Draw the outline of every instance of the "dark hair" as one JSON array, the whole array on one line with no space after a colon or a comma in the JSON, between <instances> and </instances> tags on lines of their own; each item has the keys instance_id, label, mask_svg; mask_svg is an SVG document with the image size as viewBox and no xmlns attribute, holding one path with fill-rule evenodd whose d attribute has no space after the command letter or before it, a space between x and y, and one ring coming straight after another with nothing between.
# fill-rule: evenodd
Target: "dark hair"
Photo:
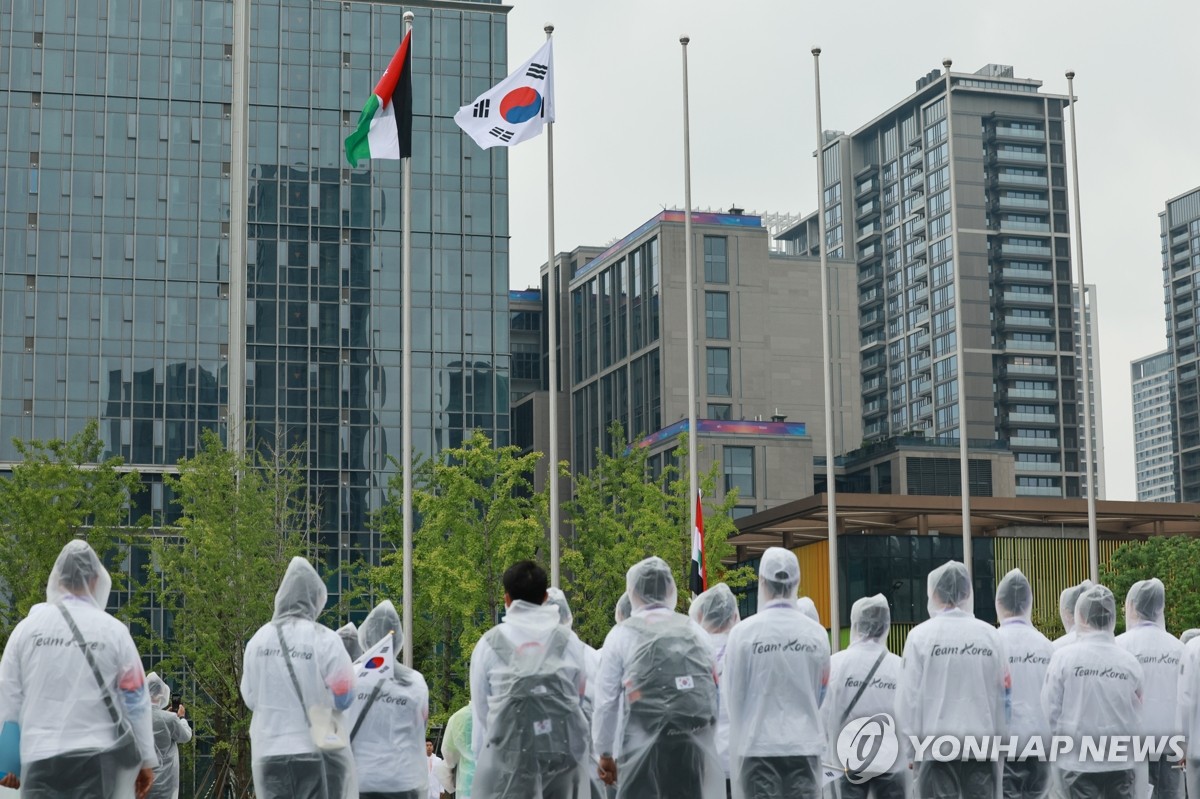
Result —
<instances>
[{"instance_id":1,"label":"dark hair","mask_svg":"<svg viewBox=\"0 0 1200 799\"><path fill-rule=\"evenodd\" d=\"M522 600L540 606L545 600L548 587L548 580L545 570L533 561L525 560L511 565L504 574L502 580L505 591L513 601Z\"/></svg>"}]
</instances>

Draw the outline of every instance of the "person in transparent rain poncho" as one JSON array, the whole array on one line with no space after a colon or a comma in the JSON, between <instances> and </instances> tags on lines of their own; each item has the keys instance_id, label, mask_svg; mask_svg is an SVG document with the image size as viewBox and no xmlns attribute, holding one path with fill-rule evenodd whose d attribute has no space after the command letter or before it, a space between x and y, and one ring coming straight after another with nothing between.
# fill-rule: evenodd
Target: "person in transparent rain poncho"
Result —
<instances>
[{"instance_id":1,"label":"person in transparent rain poncho","mask_svg":"<svg viewBox=\"0 0 1200 799\"><path fill-rule=\"evenodd\" d=\"M797 606L806 617L819 624L821 623L819 613L814 602L810 597L802 596L797 599Z\"/></svg>"},{"instance_id":2,"label":"person in transparent rain poncho","mask_svg":"<svg viewBox=\"0 0 1200 799\"><path fill-rule=\"evenodd\" d=\"M1075 610L1078 599L1085 591L1094 586L1092 580L1085 580L1078 585L1069 587L1063 590L1060 595L1059 606L1060 617L1065 631L1064 635L1052 641L1053 646L1057 649L1075 642L1076 638L1075 625Z\"/></svg>"},{"instance_id":3,"label":"person in transparent rain poncho","mask_svg":"<svg viewBox=\"0 0 1200 799\"><path fill-rule=\"evenodd\" d=\"M193 734L189 724L185 719L185 709L182 704L174 710L169 710L171 692L169 687L157 673L151 672L147 677L147 685L151 702L154 708L152 725L155 747L158 757L158 765L155 770L155 779L147 799L178 799L180 787L180 770L178 746L191 740Z\"/></svg>"},{"instance_id":4,"label":"person in transparent rain poncho","mask_svg":"<svg viewBox=\"0 0 1200 799\"><path fill-rule=\"evenodd\" d=\"M1189 638L1184 646L1180 676L1178 682L1178 706L1177 715L1179 724L1186 739L1186 752L1185 787L1187 796L1195 799L1200 796L1200 635Z\"/></svg>"},{"instance_id":5,"label":"person in transparent rain poncho","mask_svg":"<svg viewBox=\"0 0 1200 799\"><path fill-rule=\"evenodd\" d=\"M292 559L276 593L272 620L257 631L245 649L241 694L252 715L250 734L252 769L257 799L352 799L358 795L351 748L323 749L316 745L310 724L328 725L331 719L345 726L340 712L350 708L355 696L355 670L338 634L316 621L327 601L326 586L309 562L298 557Z\"/></svg>"},{"instance_id":6,"label":"person in transparent rain poncho","mask_svg":"<svg viewBox=\"0 0 1200 799\"><path fill-rule=\"evenodd\" d=\"M472 793L473 799L586 799L591 795L588 725L583 709L587 670L584 646L569 628L562 626L558 606L546 604L548 583L545 571L532 561L521 561L508 568L503 577L506 611L502 623L485 633L473 650L470 666L471 705L473 712L473 744L477 759Z\"/></svg>"},{"instance_id":7,"label":"person in transparent rain poncho","mask_svg":"<svg viewBox=\"0 0 1200 799\"><path fill-rule=\"evenodd\" d=\"M438 776L443 785L454 785L455 799L472 799L472 792L475 769L475 762L472 746L472 712L469 704L454 713L447 722L442 741L443 769Z\"/></svg>"},{"instance_id":8,"label":"person in transparent rain poncho","mask_svg":"<svg viewBox=\"0 0 1200 799\"><path fill-rule=\"evenodd\" d=\"M1192 628L1184 631L1180 636L1180 642L1186 646L1191 640L1200 636L1200 628Z\"/></svg>"},{"instance_id":9,"label":"person in transparent rain poncho","mask_svg":"<svg viewBox=\"0 0 1200 799\"><path fill-rule=\"evenodd\" d=\"M587 678L587 686L585 691L583 707L588 726L589 739L595 699L595 688L599 674L600 652L586 643L581 642L585 655ZM559 612L560 624L569 630L573 628L573 614L563 590L552 587L547 590L547 603L557 608ZM598 768L599 764L598 753L591 752L592 763L589 769L589 777L592 783L592 796L600 796L606 793L605 787L598 777Z\"/></svg>"},{"instance_id":10,"label":"person in transparent rain poncho","mask_svg":"<svg viewBox=\"0 0 1200 799\"><path fill-rule=\"evenodd\" d=\"M336 631L352 661L356 661L363 655L363 650L359 640L359 631L354 623L349 623L335 630Z\"/></svg>"},{"instance_id":11,"label":"person in transparent rain poncho","mask_svg":"<svg viewBox=\"0 0 1200 799\"><path fill-rule=\"evenodd\" d=\"M145 796L151 786L158 761L153 742L151 708L140 657L126 626L105 611L113 582L95 552L84 540L72 540L61 550L48 578L45 604L36 604L14 629L0 659L0 729L8 722L20 726L21 781L9 774L0 785L20 789L26 799L128 799Z\"/></svg>"},{"instance_id":12,"label":"person in transparent rain poncho","mask_svg":"<svg viewBox=\"0 0 1200 799\"><path fill-rule=\"evenodd\" d=\"M593 743L601 758L601 776L607 785L617 785L617 799L720 799L724 794L723 770L714 744L718 705L714 654L704 631L686 616L676 612L677 592L672 570L662 558L651 557L636 564L627 571L626 584L631 606L631 616L608 633L602 649L601 669L593 721ZM619 752L613 752L613 743L623 720Z\"/></svg>"},{"instance_id":13,"label":"person in transparent rain poncho","mask_svg":"<svg viewBox=\"0 0 1200 799\"><path fill-rule=\"evenodd\" d=\"M1115 643L1116 603L1111 590L1101 585L1094 585L1081 593L1076 604L1076 642L1054 652L1042 692L1042 701L1053 735L1071 737L1074 747L1058 756L1055 766L1066 794L1073 799L1130 799L1135 795L1136 771L1132 755L1122 762L1082 756L1082 738L1088 736L1137 735L1142 728L1143 670L1136 657Z\"/></svg>"},{"instance_id":14,"label":"person in transparent rain poncho","mask_svg":"<svg viewBox=\"0 0 1200 799\"><path fill-rule=\"evenodd\" d=\"M629 619L632 614L632 607L628 592L624 592L614 607L614 623L620 624Z\"/></svg>"},{"instance_id":15,"label":"person in transparent rain poncho","mask_svg":"<svg viewBox=\"0 0 1200 799\"><path fill-rule=\"evenodd\" d=\"M425 750L425 733L428 716L428 687L420 673L396 661L396 652L404 646L405 634L399 615L391 602L386 599L372 610L358 631L360 648L364 655L355 663L357 684L355 701L347 712L347 722L351 730L351 744L355 761L360 799L425 799L428 772ZM389 636L393 639L386 653L365 657L376 645Z\"/></svg>"},{"instance_id":16,"label":"person in transparent rain poncho","mask_svg":"<svg viewBox=\"0 0 1200 799\"><path fill-rule=\"evenodd\" d=\"M854 720L892 714L902 665L900 657L888 651L887 642L890 629L890 609L885 597L878 595L858 599L852 606L850 622L851 637L849 648L832 655L827 693L821 708L829 743L828 752L829 762L845 771L847 765L839 760L836 743L842 729ZM836 799L903 799L908 795L910 770L906 756L897 758L888 771L863 782L852 782L843 774L833 784ZM904 740L902 731L897 731L897 741Z\"/></svg>"},{"instance_id":17,"label":"person in transparent rain poncho","mask_svg":"<svg viewBox=\"0 0 1200 799\"><path fill-rule=\"evenodd\" d=\"M1009 734L1017 737L1017 753L1003 761L1003 799L1040 799L1050 790L1050 765L1044 758L1033 756L1021 759L1032 739L1038 738L1047 751L1050 744L1050 729L1041 701L1041 691L1054 648L1051 642L1032 625L1033 593L1029 581L1019 569L1013 569L1002 578L996 589L995 602L1000 636L1006 652L1012 683Z\"/></svg>"},{"instance_id":18,"label":"person in transparent rain poncho","mask_svg":"<svg viewBox=\"0 0 1200 799\"><path fill-rule=\"evenodd\" d=\"M907 735L923 739L928 736L1005 736L1010 675L998 630L973 616L973 593L967 569L962 562L949 561L928 574L927 585L929 619L916 626L907 636L896 702L896 723ZM982 759L965 759L946 763L938 762L927 753L915 761L915 794L919 797L951 797L986 799L1000 795L999 764Z\"/></svg>"},{"instance_id":19,"label":"person in transparent rain poncho","mask_svg":"<svg viewBox=\"0 0 1200 799\"><path fill-rule=\"evenodd\" d=\"M689 617L708 633L715 657L717 673L718 697L719 703L716 732L716 746L728 784L730 777L730 725L727 701L721 696L726 649L730 632L741 619L736 597L726 583L719 583L695 598L689 608Z\"/></svg>"},{"instance_id":20,"label":"person in transparent rain poncho","mask_svg":"<svg viewBox=\"0 0 1200 799\"><path fill-rule=\"evenodd\" d=\"M1144 683L1142 699L1142 728L1131 732L1156 737L1182 734L1182 726L1178 716L1179 680L1185 646L1165 629L1165 587L1158 578L1135 582L1126 595L1126 631L1115 639L1116 644L1132 654L1142 666ZM1183 799L1185 791L1183 773L1177 760L1171 760L1167 751L1156 756L1150 755L1143 767L1155 799Z\"/></svg>"},{"instance_id":21,"label":"person in transparent rain poncho","mask_svg":"<svg viewBox=\"0 0 1200 799\"><path fill-rule=\"evenodd\" d=\"M731 786L734 799L776 799L819 796L821 787L820 758L825 748L825 731L819 708L827 685L830 668L830 647L826 630L802 613L796 601L801 574L795 553L774 546L765 551L759 565L757 613L734 627L727 644L722 698L728 701L730 722Z\"/></svg>"}]
</instances>

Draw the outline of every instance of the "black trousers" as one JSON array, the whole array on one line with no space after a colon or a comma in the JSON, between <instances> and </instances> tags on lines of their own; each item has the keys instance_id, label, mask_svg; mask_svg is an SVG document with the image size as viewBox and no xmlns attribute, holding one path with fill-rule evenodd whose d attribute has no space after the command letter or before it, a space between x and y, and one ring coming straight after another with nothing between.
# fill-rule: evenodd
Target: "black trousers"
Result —
<instances>
[{"instance_id":1,"label":"black trousers","mask_svg":"<svg viewBox=\"0 0 1200 799\"><path fill-rule=\"evenodd\" d=\"M1050 785L1050 766L1048 762L1033 760L1005 761L1003 765L1003 774L1002 787L1003 799L1040 799L1048 793Z\"/></svg>"},{"instance_id":2,"label":"black trousers","mask_svg":"<svg viewBox=\"0 0 1200 799\"><path fill-rule=\"evenodd\" d=\"M133 773L128 767L120 767L111 753L98 750L65 754L26 764L23 770L20 794L23 799L111 799L120 792L131 790Z\"/></svg>"},{"instance_id":3,"label":"black trousers","mask_svg":"<svg viewBox=\"0 0 1200 799\"><path fill-rule=\"evenodd\" d=\"M700 796L704 778L703 771L705 766L703 750L696 744L694 734L690 732L673 733L663 732L657 739L645 757L618 762L617 799L695 799Z\"/></svg>"},{"instance_id":4,"label":"black trousers","mask_svg":"<svg viewBox=\"0 0 1200 799\"><path fill-rule=\"evenodd\" d=\"M1063 771L1063 777L1068 799L1133 799L1135 792L1135 769L1131 768L1119 771L1101 772L1079 772Z\"/></svg>"},{"instance_id":5,"label":"black trousers","mask_svg":"<svg viewBox=\"0 0 1200 799\"><path fill-rule=\"evenodd\" d=\"M746 799L777 799L782 796L791 799L818 799L821 795L821 786L819 756L747 757L743 760L737 778Z\"/></svg>"},{"instance_id":6,"label":"black trousers","mask_svg":"<svg viewBox=\"0 0 1200 799\"><path fill-rule=\"evenodd\" d=\"M331 795L328 791L324 757L318 753L290 755L264 758L259 767L261 785L256 779L255 790L257 799L330 799Z\"/></svg>"},{"instance_id":7,"label":"black trousers","mask_svg":"<svg viewBox=\"0 0 1200 799\"><path fill-rule=\"evenodd\" d=\"M427 799L417 789L411 791L389 792L367 792L359 794L359 799Z\"/></svg>"},{"instance_id":8,"label":"black trousers","mask_svg":"<svg viewBox=\"0 0 1200 799\"><path fill-rule=\"evenodd\" d=\"M1179 763L1164 759L1156 761L1152 760L1148 762L1149 774L1149 782L1153 789L1153 799L1183 799L1186 794L1184 774L1183 770L1178 768Z\"/></svg>"},{"instance_id":9,"label":"black trousers","mask_svg":"<svg viewBox=\"0 0 1200 799\"><path fill-rule=\"evenodd\" d=\"M902 773L890 773L879 775L860 784L855 784L844 778L839 779L837 783L837 796L841 799L884 799L906 799L906 775Z\"/></svg>"},{"instance_id":10,"label":"black trousers","mask_svg":"<svg viewBox=\"0 0 1200 799\"><path fill-rule=\"evenodd\" d=\"M996 785L995 763L985 761L954 761L950 762L922 761L917 764L916 787L915 795L921 799L993 799Z\"/></svg>"}]
</instances>

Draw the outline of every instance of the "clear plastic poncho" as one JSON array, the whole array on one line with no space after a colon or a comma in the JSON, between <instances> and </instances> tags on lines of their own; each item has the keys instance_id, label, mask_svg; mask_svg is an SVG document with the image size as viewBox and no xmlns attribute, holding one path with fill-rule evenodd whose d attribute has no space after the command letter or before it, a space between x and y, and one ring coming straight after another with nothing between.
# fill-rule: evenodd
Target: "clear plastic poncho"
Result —
<instances>
[{"instance_id":1,"label":"clear plastic poncho","mask_svg":"<svg viewBox=\"0 0 1200 799\"><path fill-rule=\"evenodd\" d=\"M1073 749L1059 756L1055 766L1063 772L1098 772L1117 771L1135 766L1131 759L1127 763L1097 761L1093 758L1080 758L1082 736L1135 735L1141 727L1141 698L1144 688L1143 671L1135 656L1116 644L1113 636L1116 620L1116 602L1109 588L1095 585L1082 592L1077 601L1075 611L1077 639L1072 645L1057 649L1052 658L1042 692L1042 702L1054 735L1070 736L1074 741Z\"/></svg>"},{"instance_id":2,"label":"clear plastic poncho","mask_svg":"<svg viewBox=\"0 0 1200 799\"><path fill-rule=\"evenodd\" d=\"M475 768L475 762L472 746L472 732L473 716L471 706L468 704L454 713L447 722L442 741L442 756L447 769L454 769L455 781L455 799L471 799Z\"/></svg>"},{"instance_id":3,"label":"clear plastic poncho","mask_svg":"<svg viewBox=\"0 0 1200 799\"><path fill-rule=\"evenodd\" d=\"M659 557L650 557L634 565L628 570L626 579L627 589L626 594L630 600L631 616L641 610L652 607L664 607L674 610L677 604L677 590L673 574L668 564Z\"/></svg>"},{"instance_id":4,"label":"clear plastic poncho","mask_svg":"<svg viewBox=\"0 0 1200 799\"><path fill-rule=\"evenodd\" d=\"M167 710L170 700L171 689L157 673L151 672L147 677L147 685L153 708L153 731L155 748L159 759L158 766L154 769L155 778L147 799L178 799L180 787L180 771L178 745L190 741L192 737L192 731L189 724L175 712Z\"/></svg>"},{"instance_id":5,"label":"clear plastic poncho","mask_svg":"<svg viewBox=\"0 0 1200 799\"><path fill-rule=\"evenodd\" d=\"M360 642L360 638L358 629L355 624L351 622L337 629L336 632L343 643L352 661L358 660L362 655L364 650Z\"/></svg>"},{"instance_id":6,"label":"clear plastic poncho","mask_svg":"<svg viewBox=\"0 0 1200 799\"><path fill-rule=\"evenodd\" d=\"M1136 582L1127 593L1125 604L1126 614L1126 631L1116 638L1116 643L1134 656L1142 666L1145 683L1142 717L1144 724L1141 732L1153 736L1182 734L1182 726L1179 716L1179 682L1184 654L1184 644L1165 630L1165 589L1162 582L1156 578ZM1166 785L1158 785L1158 794L1171 794Z\"/></svg>"},{"instance_id":7,"label":"clear plastic poncho","mask_svg":"<svg viewBox=\"0 0 1200 799\"><path fill-rule=\"evenodd\" d=\"M560 616L560 623L569 628L573 625L573 615L566 597L564 593L561 589L554 587L550 587L547 591L547 596L545 604L553 606L558 609Z\"/></svg>"},{"instance_id":8,"label":"clear plastic poncho","mask_svg":"<svg viewBox=\"0 0 1200 799\"><path fill-rule=\"evenodd\" d=\"M111 578L94 550L82 539L67 542L58 556L47 581L46 603L35 605L13 631L0 658L0 729L8 723L19 725L23 791L28 797L57 786L70 786L73 795L132 799L139 766L154 768L158 762L153 740L151 706L139 653L126 626L105 611L111 588ZM128 752L130 759L141 757L140 763L128 766L111 751L126 727L133 731L135 752ZM68 613L94 655L100 675L99 684L62 612ZM106 695L115 705L121 720L115 724L105 702ZM77 756L87 751L98 756L86 760Z\"/></svg>"},{"instance_id":9,"label":"clear plastic poncho","mask_svg":"<svg viewBox=\"0 0 1200 799\"><path fill-rule=\"evenodd\" d=\"M720 698L729 633L741 619L737 599L726 583L719 583L695 598L689 608L689 615L693 622L697 623L710 635L716 663L719 705L716 732L716 748L727 777L730 771L729 743L730 739L730 727L728 702Z\"/></svg>"},{"instance_id":10,"label":"clear plastic poncho","mask_svg":"<svg viewBox=\"0 0 1200 799\"><path fill-rule=\"evenodd\" d=\"M331 713L345 725L342 713L355 699L355 670L339 635L316 621L327 600L327 588L313 567L305 559L297 557L290 562L275 597L273 620L258 630L245 649L241 695L252 712L250 732L255 793L258 799L289 799L328 784L328 799L355 799L358 794L352 750L348 747L333 751L321 751L314 743L309 729L310 717ZM299 697L284 656L288 655L300 687ZM281 647L281 634L288 651Z\"/></svg>"},{"instance_id":11,"label":"clear plastic poncho","mask_svg":"<svg viewBox=\"0 0 1200 799\"><path fill-rule=\"evenodd\" d=\"M1090 588L1095 584L1090 580L1085 579L1081 584L1067 588L1061 592L1059 606L1060 616L1065 630L1064 635L1053 641L1054 646L1058 648L1075 642L1075 614L1076 604L1081 594Z\"/></svg>"},{"instance_id":12,"label":"clear plastic poncho","mask_svg":"<svg viewBox=\"0 0 1200 799\"><path fill-rule=\"evenodd\" d=\"M850 609L850 646L832 656L828 686L821 710L824 719L828 743L824 762L842 768L847 767L838 753L837 741L843 727L860 719L868 719L884 713L890 716L894 713L896 692L902 666L900 658L888 651L886 644L890 629L890 608L884 596L878 594L856 600ZM879 799L910 795L907 744L900 744L900 754L886 773L868 783L850 785L844 775L832 782L836 797L865 797L871 789ZM896 730L898 743L905 741L902 730Z\"/></svg>"},{"instance_id":13,"label":"clear plastic poncho","mask_svg":"<svg viewBox=\"0 0 1200 799\"><path fill-rule=\"evenodd\" d=\"M1029 581L1019 569L1013 569L1002 578L996 589L995 606L1000 625L1000 636L1008 656L1011 682L1011 705L1009 733L1019 736L1018 749L1023 751L1032 736L1041 736L1045 745L1049 746L1050 729L1041 701L1041 691L1053 651L1052 643L1032 625L1033 592Z\"/></svg>"},{"instance_id":14,"label":"clear plastic poncho","mask_svg":"<svg viewBox=\"0 0 1200 799\"><path fill-rule=\"evenodd\" d=\"M802 596L797 599L797 606L805 616L820 624L820 617L814 601L810 597Z\"/></svg>"},{"instance_id":15,"label":"clear plastic poncho","mask_svg":"<svg viewBox=\"0 0 1200 799\"><path fill-rule=\"evenodd\" d=\"M948 609L956 609L973 614L973 593L968 570L963 562L949 561L931 572L927 579L927 609L931 618Z\"/></svg>"},{"instance_id":16,"label":"clear plastic poncho","mask_svg":"<svg viewBox=\"0 0 1200 799\"><path fill-rule=\"evenodd\" d=\"M365 654L356 661L357 693L355 701L346 714L351 729L357 729L352 741L360 792L385 794L415 792L424 797L427 790L429 771L425 748L425 733L428 715L428 686L420 673L396 661L396 653L404 644L405 634L399 615L391 601L384 600L372 610L358 631L360 647ZM374 647L390 635L393 640L388 656L369 655Z\"/></svg>"},{"instance_id":17,"label":"clear plastic poncho","mask_svg":"<svg viewBox=\"0 0 1200 799\"><path fill-rule=\"evenodd\" d=\"M628 592L624 592L618 600L614 609L614 623L619 624L627 620L632 614L632 609L631 602L629 598Z\"/></svg>"},{"instance_id":18,"label":"clear plastic poncho","mask_svg":"<svg viewBox=\"0 0 1200 799\"><path fill-rule=\"evenodd\" d=\"M510 606L502 624L488 631L476 646L471 664L473 705L478 713L486 710L486 729L475 732L476 739L483 735L483 745L478 753L472 794L475 799L505 799L509 797L553 795L569 799L589 798L591 761L588 746L588 724L582 705L582 692L586 685L586 666L582 645L570 630L561 624L558 607L515 600ZM476 697L477 685L485 695Z\"/></svg>"},{"instance_id":19,"label":"clear plastic poncho","mask_svg":"<svg viewBox=\"0 0 1200 799\"><path fill-rule=\"evenodd\" d=\"M1125 605L1127 629L1145 623L1151 624L1165 630L1165 586L1157 577L1146 580L1135 582L1128 592Z\"/></svg>"},{"instance_id":20,"label":"clear plastic poncho","mask_svg":"<svg viewBox=\"0 0 1200 799\"><path fill-rule=\"evenodd\" d=\"M801 574L795 553L776 546L765 551L759 565L758 612L735 627L728 640L722 697L729 702L731 778L734 799L758 797L755 787L762 778L785 787L785 795L815 796L821 785L819 759L826 747L824 721L819 710L830 672L830 647L826 631L802 613L795 600Z\"/></svg>"},{"instance_id":21,"label":"clear plastic poncho","mask_svg":"<svg viewBox=\"0 0 1200 799\"><path fill-rule=\"evenodd\" d=\"M1192 628L1184 631L1180 636L1180 641L1185 645L1195 638L1200 637L1200 628Z\"/></svg>"}]
</instances>

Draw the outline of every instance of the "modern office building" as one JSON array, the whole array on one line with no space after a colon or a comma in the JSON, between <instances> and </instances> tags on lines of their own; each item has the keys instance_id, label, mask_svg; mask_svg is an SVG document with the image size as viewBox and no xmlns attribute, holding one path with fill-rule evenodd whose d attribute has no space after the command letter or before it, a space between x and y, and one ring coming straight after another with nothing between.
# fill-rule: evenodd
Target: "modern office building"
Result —
<instances>
[{"instance_id":1,"label":"modern office building","mask_svg":"<svg viewBox=\"0 0 1200 799\"><path fill-rule=\"evenodd\" d=\"M974 442L1000 442L1013 452L1016 496L1080 496L1080 425L1073 326L1070 251L1063 135L1064 96L1042 92L1040 81L1014 77L1011 66L989 65L975 73L931 73L917 81L915 92L850 134L827 133L825 148L827 248L831 256L856 261L863 435L868 442L916 434L939 440L957 440L961 430ZM813 252L817 243L815 217L794 228L792 252ZM967 420L959 420L958 393L964 386ZM953 120L947 119L947 79L952 85ZM960 336L966 363L957 362ZM956 318L956 291L963 319Z\"/></svg>"},{"instance_id":2,"label":"modern office building","mask_svg":"<svg viewBox=\"0 0 1200 799\"><path fill-rule=\"evenodd\" d=\"M405 265L413 274L413 400L415 449L426 454L454 445L475 427L509 440L509 341L507 161L503 148L483 152L463 137L451 119L458 106L506 74L506 6L486 2L273 0L252 3L249 63L247 207L248 245L245 263L231 263L231 152L233 13L231 4L113 2L6 5L0 15L0 193L0 309L0 471L17 456L9 439L65 437L98 417L106 448L143 473L150 484L134 512L169 518L172 508L160 476L195 451L200 431L246 424L254 447L302 447L322 513L320 539L332 567L347 558L376 557L381 545L368 516L380 503L400 441L400 274ZM400 264L400 165L386 160L348 169L341 144L400 41L405 9L414 10L413 260ZM228 385L231 368L244 356L245 385Z\"/></svg>"},{"instance_id":3,"label":"modern office building","mask_svg":"<svg viewBox=\"0 0 1200 799\"><path fill-rule=\"evenodd\" d=\"M1165 350L1131 362L1131 380L1137 499L1143 502L1179 502L1178 464L1174 418L1175 408L1175 378L1171 350Z\"/></svg>"},{"instance_id":4,"label":"modern office building","mask_svg":"<svg viewBox=\"0 0 1200 799\"><path fill-rule=\"evenodd\" d=\"M723 488L739 487L739 516L812 493L814 451L824 452L824 414L819 261L812 257L774 254L771 234L761 217L733 209L728 213L693 213L696 312L698 431L701 469L719 462ZM642 438L655 464L662 465L687 425L686 283L683 212L663 211L607 249L581 248L555 260L562 276L561 363L566 438L559 456L581 472L593 468L596 450L610 452L628 442L613 442L608 433L611 422L620 421L629 441ZM854 295L852 264L831 261L835 335L833 339L835 402L834 445L841 451L861 442L861 414L858 409L858 343L854 305L843 300ZM514 406L515 440L528 448L543 449L546 429L534 394Z\"/></svg>"},{"instance_id":5,"label":"modern office building","mask_svg":"<svg viewBox=\"0 0 1200 799\"><path fill-rule=\"evenodd\" d=\"M1194 501L1200 498L1200 374L1197 362L1197 330L1200 319L1195 308L1200 299L1200 187L1167 201L1165 210L1160 215L1165 312L1167 327L1168 348L1172 355L1175 372L1175 416L1176 452L1179 464L1178 487L1180 501Z\"/></svg>"},{"instance_id":6,"label":"modern office building","mask_svg":"<svg viewBox=\"0 0 1200 799\"><path fill-rule=\"evenodd\" d=\"M1097 483L1096 499L1106 499L1106 480L1103 453L1104 447L1102 394L1099 389L1102 384L1099 330L1098 322L1099 312L1096 286L1088 283L1085 288L1086 302L1081 304L1077 284L1072 290L1075 346L1077 364L1083 364L1081 331L1085 331L1088 337L1089 367L1089 390L1087 398L1092 429L1093 478ZM1084 397L1082 370L1077 368L1076 397ZM1079 422L1082 431L1083 419L1081 406ZM1087 496L1081 479L1081 496ZM1080 449L1080 459L1085 458L1082 443ZM1084 315L1081 320L1081 310Z\"/></svg>"}]
</instances>

